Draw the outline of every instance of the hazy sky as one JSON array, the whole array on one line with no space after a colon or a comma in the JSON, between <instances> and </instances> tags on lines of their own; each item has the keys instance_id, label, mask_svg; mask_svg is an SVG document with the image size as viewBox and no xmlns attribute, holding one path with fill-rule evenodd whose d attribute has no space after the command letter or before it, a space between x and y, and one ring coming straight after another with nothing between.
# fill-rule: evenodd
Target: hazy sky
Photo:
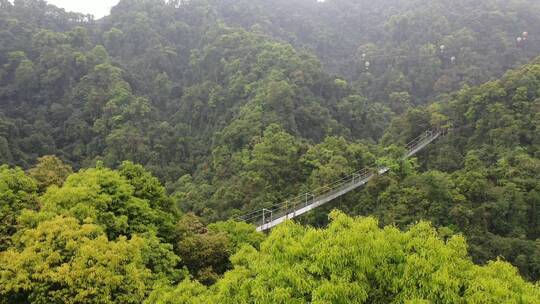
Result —
<instances>
[{"instance_id":1,"label":"hazy sky","mask_svg":"<svg viewBox=\"0 0 540 304\"><path fill-rule=\"evenodd\" d=\"M117 4L120 0L47 0L47 2L56 6L63 8L67 11L79 12L86 14L92 14L97 19L109 14L111 7Z\"/></svg>"}]
</instances>

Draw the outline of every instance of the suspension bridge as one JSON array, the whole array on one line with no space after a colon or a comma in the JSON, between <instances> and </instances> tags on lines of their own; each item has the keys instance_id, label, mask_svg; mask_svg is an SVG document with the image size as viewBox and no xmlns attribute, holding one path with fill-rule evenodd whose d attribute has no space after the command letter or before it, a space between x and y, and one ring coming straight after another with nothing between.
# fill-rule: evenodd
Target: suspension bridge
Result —
<instances>
[{"instance_id":1,"label":"suspension bridge","mask_svg":"<svg viewBox=\"0 0 540 304\"><path fill-rule=\"evenodd\" d=\"M236 218L238 220L244 221L253 224L257 226L257 231L266 231L286 221L297 217L317 208L338 198L366 184L375 177L386 173L391 170L385 166L377 169L364 168L330 184L318 188L285 201L266 208L260 209ZM438 138L446 134L447 130L436 130L427 130L406 145L406 152L402 158L405 159L412 157Z\"/></svg>"}]
</instances>

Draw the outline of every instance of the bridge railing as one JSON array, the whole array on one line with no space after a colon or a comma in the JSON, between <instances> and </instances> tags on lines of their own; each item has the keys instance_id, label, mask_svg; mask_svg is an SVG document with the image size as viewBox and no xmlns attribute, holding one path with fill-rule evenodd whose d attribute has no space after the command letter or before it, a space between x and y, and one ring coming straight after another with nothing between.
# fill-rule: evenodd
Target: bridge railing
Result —
<instances>
[{"instance_id":1,"label":"bridge railing","mask_svg":"<svg viewBox=\"0 0 540 304\"><path fill-rule=\"evenodd\" d=\"M446 130L433 129L432 130L428 130L424 132L406 144L406 148L409 153L419 146L427 142L429 142L435 137L437 137L442 134Z\"/></svg>"},{"instance_id":2,"label":"bridge railing","mask_svg":"<svg viewBox=\"0 0 540 304\"><path fill-rule=\"evenodd\" d=\"M276 204L270 205L264 208L242 215L234 219L258 225L263 225L273 220L295 212L296 211L312 204L316 201L320 201L346 189L353 185L363 182L372 177L379 174L385 173L389 169L385 168L374 169L372 168L363 168L329 184L325 184L310 191ZM444 130L435 129L426 131L406 144L406 152L403 158L409 157L416 152L420 148L428 144L441 135L445 134Z\"/></svg>"},{"instance_id":3,"label":"bridge railing","mask_svg":"<svg viewBox=\"0 0 540 304\"><path fill-rule=\"evenodd\" d=\"M236 219L252 223L260 223L262 220L269 221L273 218L285 215L299 209L309 205L318 200L322 199L326 196L330 196L353 184L361 181L375 174L375 170L366 168L364 168L329 184L325 184L310 191L276 204L274 204L239 217Z\"/></svg>"}]
</instances>

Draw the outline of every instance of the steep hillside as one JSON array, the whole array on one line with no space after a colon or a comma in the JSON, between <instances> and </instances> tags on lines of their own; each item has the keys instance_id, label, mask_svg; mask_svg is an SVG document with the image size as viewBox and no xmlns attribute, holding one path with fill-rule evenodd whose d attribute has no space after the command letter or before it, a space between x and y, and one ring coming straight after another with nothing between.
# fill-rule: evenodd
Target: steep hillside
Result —
<instances>
[{"instance_id":1,"label":"steep hillside","mask_svg":"<svg viewBox=\"0 0 540 304\"><path fill-rule=\"evenodd\" d=\"M190 6L209 2L215 9L211 12L231 24L262 31L299 47L312 50L330 71L344 76L362 90L362 94L371 99L386 102L397 111L402 111L404 100L414 105L430 102L435 96L457 90L464 84L477 85L501 75L510 68L514 68L538 55L540 41L534 37L536 28L540 25L540 17L535 13L540 8L535 1L470 0L451 1L399 0L368 1L364 0L299 0L289 1L275 0L269 1L261 0L249 1L230 0L226 1L191 1ZM517 44L517 38L525 31L530 32L530 38ZM371 63L367 69L365 62Z\"/></svg>"},{"instance_id":2,"label":"steep hillside","mask_svg":"<svg viewBox=\"0 0 540 304\"><path fill-rule=\"evenodd\" d=\"M518 266L525 275L536 280L540 277L539 211L540 203L540 95L540 59L536 59L533 63L508 73L501 79L477 87L467 88L452 94L444 101L426 108L412 110L400 118L395 120L385 134L384 142L391 143L412 137L429 126L454 128L451 133L418 157L419 168L405 173L382 177L368 186L364 192L350 199L351 208L360 214L377 215L383 223L395 223L403 227L422 219L428 219L437 226L446 226L453 232L465 233L471 246L471 254L477 261L482 262L501 256Z\"/></svg>"},{"instance_id":3,"label":"steep hillside","mask_svg":"<svg viewBox=\"0 0 540 304\"><path fill-rule=\"evenodd\" d=\"M24 23L25 14L29 9L26 2L18 2L12 8L8 3L3 24L6 37L20 40L19 44L8 40L2 61L0 100L2 104L2 132L0 154L2 161L27 167L38 155L51 154L62 156L76 167L87 166L100 159L112 167L127 159L142 163L167 181L173 181L184 174L196 172L216 148L234 151L244 148L269 125L278 124L296 137L318 142L330 135L377 139L389 121L391 112L379 103L368 103L343 81L324 72L316 58L287 44L278 42L263 34L230 27L218 21L207 21L201 25L196 23L197 10L193 9L183 22L181 16L166 27L154 23L164 21L150 15L154 9L165 16L169 7L162 3L144 2L153 9L144 12L135 0L120 3L107 22L115 22L122 29L98 30L103 26L90 22L80 22L78 27L62 26L62 31L54 31L40 24ZM55 8L48 6L34 8L36 16L44 17L46 25ZM170 39L155 32L171 29ZM27 30L21 34L18 27L22 24ZM189 38L198 40L191 45Z\"/></svg>"},{"instance_id":4,"label":"steep hillside","mask_svg":"<svg viewBox=\"0 0 540 304\"><path fill-rule=\"evenodd\" d=\"M113 9L111 15L97 21L88 16L65 12L40 1L1 2L0 102L1 106L0 160L27 167L40 155L58 154L78 168L103 160L112 167L127 159L143 164L164 180L171 182L186 174L197 175L212 162L211 152L217 149L242 150L270 124L276 123L296 137L318 143L331 135L343 136L349 140L379 140L393 113L401 113L412 105L421 104L442 93L450 92L464 84L476 84L500 75L507 69L526 62L540 50L540 41L532 30L540 27L535 1L462 1L450 4L445 1L313 1L197 1L123 0ZM518 45L515 38L530 30L529 38ZM438 48L445 44L444 53ZM366 69L365 60L372 64Z\"/></svg>"},{"instance_id":5,"label":"steep hillside","mask_svg":"<svg viewBox=\"0 0 540 304\"><path fill-rule=\"evenodd\" d=\"M536 61L508 73L502 79L474 87L467 87L428 107L412 109L394 120L386 132L380 146L348 142L342 138L330 137L318 145L301 144L288 133L270 128L255 143L252 150L247 149L228 158L216 153L209 171L217 173L209 183L201 179L182 178L177 186L176 198L182 207L209 218L220 217L237 209L254 210L284 201L290 197L329 184L363 167L374 167L382 163L393 168L391 174L374 179L363 191L354 192L302 218L303 223L318 225L326 225L328 212L335 207L344 210L351 214L374 215L384 224L396 224L404 229L417 221L428 219L438 227L445 227L445 234L463 233L469 241L471 254L476 262L482 263L500 256L518 266L524 275L534 280L540 278L540 247L538 243L540 223L540 185L538 179L540 175L540 61ZM452 130L412 161L399 161L406 143L428 128L441 128Z\"/></svg>"},{"instance_id":6,"label":"steep hillside","mask_svg":"<svg viewBox=\"0 0 540 304\"><path fill-rule=\"evenodd\" d=\"M540 57L540 4L535 0L325 0L121 0L106 17L96 21L92 16L66 12L41 0L0 1L0 303L329 303L538 303L538 286L526 281L540 280ZM229 219L328 184L362 168L376 169L383 165L392 169L363 187L264 236L252 226ZM413 159L403 160L404 145L427 129L443 129L449 133Z\"/></svg>"}]
</instances>

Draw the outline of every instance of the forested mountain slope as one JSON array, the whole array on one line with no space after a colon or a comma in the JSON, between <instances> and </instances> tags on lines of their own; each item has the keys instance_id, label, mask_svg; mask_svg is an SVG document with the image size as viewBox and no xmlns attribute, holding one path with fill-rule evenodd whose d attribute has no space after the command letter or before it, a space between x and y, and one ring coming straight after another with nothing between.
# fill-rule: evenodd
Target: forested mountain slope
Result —
<instances>
[{"instance_id":1,"label":"forested mountain slope","mask_svg":"<svg viewBox=\"0 0 540 304\"><path fill-rule=\"evenodd\" d=\"M198 10L190 10L194 25L178 21L166 25L144 23L164 21L150 15L155 9L166 18L171 8L163 3L128 1L121 3L106 22L115 22L122 30L112 28L96 34L102 24L84 24L58 32L24 23L15 19L27 11L25 1L5 9L6 38L18 38L22 47L9 40L4 44L12 48L5 51L2 62L2 160L27 167L38 155L49 154L61 155L77 167L88 165L101 158L111 167L126 159L142 163L168 181L196 171L199 165L207 161L214 148L237 150L243 148L269 125L275 122L297 137L319 141L330 134L377 139L390 119L391 112L379 103L368 103L342 81L325 73L315 57L273 40L263 34L230 27L214 19L198 25ZM130 5L145 4L152 9L142 11L145 7L126 8L117 16L116 11ZM50 6L34 13L50 19ZM155 32L170 29L171 41ZM17 31L21 23L27 27L24 36Z\"/></svg>"},{"instance_id":2,"label":"forested mountain slope","mask_svg":"<svg viewBox=\"0 0 540 304\"><path fill-rule=\"evenodd\" d=\"M465 88L448 96L445 100L428 107L414 109L392 122L383 139L383 143L389 144L409 139L425 128L445 126L454 130L419 155L417 165L408 163L397 164L392 174L375 179L360 193L350 195L340 206L352 213L377 216L385 224L394 223L403 228L419 220L428 219L436 226L449 228L449 233L464 233L468 240L473 258L480 263L502 256L519 267L524 275L537 280L540 276L539 210L540 202L540 84L540 58L530 64L508 73L501 79L476 87Z\"/></svg>"},{"instance_id":3,"label":"forested mountain slope","mask_svg":"<svg viewBox=\"0 0 540 304\"><path fill-rule=\"evenodd\" d=\"M249 1L223 0L210 1L218 6L216 13L230 23L260 29L294 45L312 50L328 69L353 81L356 86L362 88L363 94L373 100L386 101L396 110L401 110L404 102L419 104L431 101L435 96L458 89L464 84L476 85L501 75L505 71L538 55L540 45L538 40L530 40L516 45L516 38L524 31L534 31L540 24L540 18L536 12L539 8L538 2L526 1L461 0L457 1L391 0L372 1L366 0L331 0L323 1L307 0L287 1L283 0L269 1L261 0ZM366 61L370 63L369 70L365 65Z\"/></svg>"},{"instance_id":4,"label":"forested mountain slope","mask_svg":"<svg viewBox=\"0 0 540 304\"><path fill-rule=\"evenodd\" d=\"M222 155L213 155L216 161L210 169L223 174L211 184L186 177L181 178L176 198L184 208L210 218L245 206L250 211L289 199L287 193L298 194L333 182L363 167L375 167L383 164L392 168L391 174L374 179L363 191L354 192L302 219L305 223L320 225L325 224L329 210L337 207L351 214L375 215L385 224L396 224L403 228L419 220L428 219L437 226L449 228L448 233L463 233L468 239L474 261L483 262L502 256L517 265L527 277L536 280L540 277L539 215L540 137L540 62L538 58L530 64L508 73L501 79L476 87L465 88L430 106L412 109L393 121L387 130L380 146L346 142L343 138L330 137L316 145L303 144L285 132L269 128L251 151L247 150L230 159L222 159ZM423 131L431 128L445 128L453 130L419 155L416 161L399 161L405 143ZM228 206L222 211L218 206Z\"/></svg>"},{"instance_id":5,"label":"forested mountain slope","mask_svg":"<svg viewBox=\"0 0 540 304\"><path fill-rule=\"evenodd\" d=\"M540 65L539 3L532 0L383 0L379 1L349 0L221 0L123 0L103 19L66 12L39 0L0 1L0 303L234 303L251 301L285 303L416 303L539 302L538 286L523 280L536 281L540 278ZM219 222L330 183L361 168L388 166L392 171L371 181L367 186L299 219L319 229L289 223L265 237L243 222ZM452 131L415 159L402 161L405 143L430 127ZM333 208L370 218L352 218L337 212L327 216Z\"/></svg>"},{"instance_id":6,"label":"forested mountain slope","mask_svg":"<svg viewBox=\"0 0 540 304\"><path fill-rule=\"evenodd\" d=\"M439 94L449 92L465 84L479 84L529 60L540 51L540 41L531 30L530 38L517 46L515 37L540 26L535 1L462 1L450 3L445 1L310 1L197 1L125 0L112 9L111 15L97 21L85 16L64 12L41 1L18 0L13 6L7 1L1 1L1 82L2 126L0 156L3 162L29 167L39 155L50 154L60 155L77 167L89 165L100 159L112 167L127 159L142 163L163 179L173 181L184 174L199 174L202 164L211 162L210 153L216 149L240 150L272 123L276 123L296 137L319 142L331 134L349 138L379 140L393 113L401 113L411 105L425 103ZM342 76L331 76L325 66ZM439 49L440 45L447 46L442 54ZM364 61L372 62L367 71ZM351 66L355 72L344 71Z\"/></svg>"}]
</instances>

